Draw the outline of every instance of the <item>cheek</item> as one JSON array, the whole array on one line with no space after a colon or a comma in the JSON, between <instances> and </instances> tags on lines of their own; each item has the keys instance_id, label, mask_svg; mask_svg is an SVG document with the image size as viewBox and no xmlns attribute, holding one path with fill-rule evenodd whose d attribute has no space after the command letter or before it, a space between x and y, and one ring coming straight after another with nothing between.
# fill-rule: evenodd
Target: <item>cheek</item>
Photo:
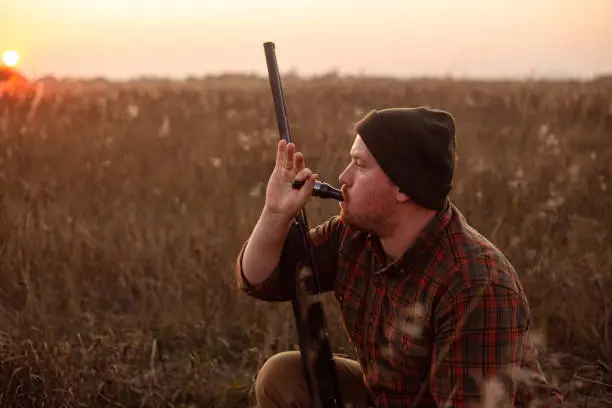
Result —
<instances>
[{"instance_id":1,"label":"cheek","mask_svg":"<svg viewBox=\"0 0 612 408\"><path fill-rule=\"evenodd\" d=\"M358 203L362 207L377 207L384 206L395 201L396 196L394 188L388 185L387 182L376 175L364 175L366 174L355 177L351 197L352 202Z\"/></svg>"},{"instance_id":2,"label":"cheek","mask_svg":"<svg viewBox=\"0 0 612 408\"><path fill-rule=\"evenodd\" d=\"M380 181L376 180L372 177L368 177L367 175L362 175L356 177L354 181L353 188L354 195L357 200L364 202L374 202L378 198L382 191L380 184L379 185Z\"/></svg>"}]
</instances>

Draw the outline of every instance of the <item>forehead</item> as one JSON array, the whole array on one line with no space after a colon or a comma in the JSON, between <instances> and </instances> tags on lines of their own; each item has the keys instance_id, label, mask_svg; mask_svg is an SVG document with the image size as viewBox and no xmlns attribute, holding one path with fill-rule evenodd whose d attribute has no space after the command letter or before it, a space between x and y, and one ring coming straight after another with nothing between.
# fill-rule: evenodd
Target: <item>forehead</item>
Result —
<instances>
[{"instance_id":1,"label":"forehead","mask_svg":"<svg viewBox=\"0 0 612 408\"><path fill-rule=\"evenodd\" d=\"M369 150L366 145L363 141L359 134L357 134L352 145L350 152L351 156L358 156L363 159L369 159L373 158Z\"/></svg>"}]
</instances>

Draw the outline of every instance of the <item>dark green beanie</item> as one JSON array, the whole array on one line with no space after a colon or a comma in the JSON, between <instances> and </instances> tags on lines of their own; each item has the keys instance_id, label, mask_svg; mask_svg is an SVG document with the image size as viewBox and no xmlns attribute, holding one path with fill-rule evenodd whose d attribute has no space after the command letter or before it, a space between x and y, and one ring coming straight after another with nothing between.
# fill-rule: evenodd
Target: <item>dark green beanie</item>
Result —
<instances>
[{"instance_id":1,"label":"dark green beanie","mask_svg":"<svg viewBox=\"0 0 612 408\"><path fill-rule=\"evenodd\" d=\"M355 125L355 131L359 134L382 169L401 191L417 203L430 209L442 210L452 186L455 163L455 123L452 115L442 110L417 107L415 108L394 108L371 111Z\"/></svg>"}]
</instances>

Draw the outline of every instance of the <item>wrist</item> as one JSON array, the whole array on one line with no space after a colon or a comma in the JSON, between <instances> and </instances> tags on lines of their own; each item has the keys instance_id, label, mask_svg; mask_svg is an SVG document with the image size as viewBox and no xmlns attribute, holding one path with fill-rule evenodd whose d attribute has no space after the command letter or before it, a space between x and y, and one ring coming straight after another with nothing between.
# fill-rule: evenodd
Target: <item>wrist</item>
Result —
<instances>
[{"instance_id":1,"label":"wrist","mask_svg":"<svg viewBox=\"0 0 612 408\"><path fill-rule=\"evenodd\" d=\"M281 212L275 211L264 205L261 216L262 221L263 221L267 224L271 224L277 227L289 227L292 220L294 216Z\"/></svg>"}]
</instances>

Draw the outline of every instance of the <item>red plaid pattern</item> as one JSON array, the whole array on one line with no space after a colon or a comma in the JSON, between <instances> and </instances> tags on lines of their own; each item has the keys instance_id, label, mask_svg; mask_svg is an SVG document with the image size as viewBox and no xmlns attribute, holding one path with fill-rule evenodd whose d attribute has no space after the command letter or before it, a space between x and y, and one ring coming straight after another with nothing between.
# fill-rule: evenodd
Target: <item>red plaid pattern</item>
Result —
<instances>
[{"instance_id":1,"label":"red plaid pattern","mask_svg":"<svg viewBox=\"0 0 612 408\"><path fill-rule=\"evenodd\" d=\"M449 201L445 209L430 223L403 257L388 265L384 263L385 255L376 236L348 227L336 216L310 230L323 292L333 291L341 307L347 332L359 358L367 385L377 408L406 407L483 407L483 398L494 398L496 389L504 390L516 406L527 406L534 399L540 399L541 407L554 406L563 400L559 390L547 382L540 368L530 335L532 320L527 298L514 268L498 249L468 224L456 207ZM241 267L242 249L237 260L238 286L251 296L268 301L288 301L291 288L284 286L278 268L262 285L252 286L243 277Z\"/></svg>"}]
</instances>

